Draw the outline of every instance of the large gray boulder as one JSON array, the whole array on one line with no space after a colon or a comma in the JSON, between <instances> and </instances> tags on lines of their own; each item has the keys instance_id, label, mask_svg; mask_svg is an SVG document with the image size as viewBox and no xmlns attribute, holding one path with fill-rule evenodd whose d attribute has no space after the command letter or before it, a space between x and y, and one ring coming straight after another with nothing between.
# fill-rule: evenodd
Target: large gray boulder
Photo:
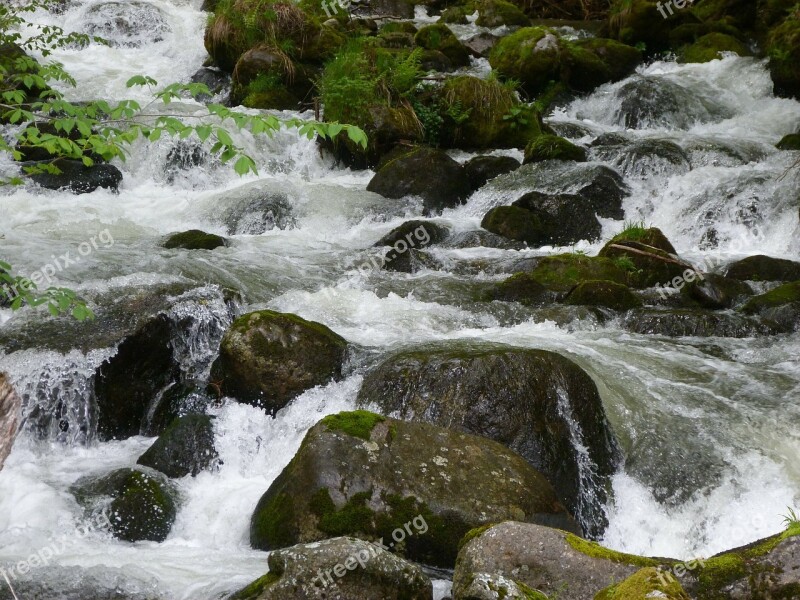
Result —
<instances>
[{"instance_id":1,"label":"large gray boulder","mask_svg":"<svg viewBox=\"0 0 800 600\"><path fill-rule=\"evenodd\" d=\"M273 413L306 390L340 378L347 349L347 342L324 325L306 320L292 314L263 310L246 314L236 319L223 338L219 356L212 366L211 376L217 391L243 402L262 407Z\"/></svg>"},{"instance_id":2,"label":"large gray boulder","mask_svg":"<svg viewBox=\"0 0 800 600\"><path fill-rule=\"evenodd\" d=\"M419 567L393 554L376 544L349 537L339 537L318 542L297 545L270 553L268 560L269 572L232 596L230 600L325 600L329 599L346 600L380 599L385 600L432 600L432 583Z\"/></svg>"},{"instance_id":3,"label":"large gray boulder","mask_svg":"<svg viewBox=\"0 0 800 600\"><path fill-rule=\"evenodd\" d=\"M604 510L610 478L621 459L618 445L607 420L597 387L587 373L572 361L554 352L481 344L450 344L398 353L366 375L357 400L361 406L376 405L385 413L407 420L422 421L492 439L519 453L552 483L562 503L573 512L587 535L600 536L607 523Z\"/></svg>"},{"instance_id":4,"label":"large gray boulder","mask_svg":"<svg viewBox=\"0 0 800 600\"><path fill-rule=\"evenodd\" d=\"M14 390L6 374L0 372L0 469L1 471L5 460L10 452L17 433L19 415L21 402L19 397Z\"/></svg>"},{"instance_id":5,"label":"large gray boulder","mask_svg":"<svg viewBox=\"0 0 800 600\"><path fill-rule=\"evenodd\" d=\"M491 440L422 423L399 421L362 410L328 416L310 429L296 455L259 501L251 520L250 539L254 549L271 550L342 535L380 541L406 558L436 566L453 567L459 540L473 527L510 518L578 531L578 527L560 502L548 481L517 454Z\"/></svg>"}]
</instances>

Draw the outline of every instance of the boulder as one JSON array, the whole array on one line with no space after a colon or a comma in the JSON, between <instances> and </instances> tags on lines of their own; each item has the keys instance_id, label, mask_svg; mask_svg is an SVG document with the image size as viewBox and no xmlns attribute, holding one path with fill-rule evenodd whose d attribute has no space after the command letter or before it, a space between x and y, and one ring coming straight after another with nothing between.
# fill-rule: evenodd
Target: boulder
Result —
<instances>
[{"instance_id":1,"label":"boulder","mask_svg":"<svg viewBox=\"0 0 800 600\"><path fill-rule=\"evenodd\" d=\"M620 583L613 584L594 595L595 600L620 600L624 599L637 600L646 600L650 598L658 598L662 600L691 600L679 582L674 576L665 574L662 570L652 567L647 567L638 571Z\"/></svg>"},{"instance_id":2,"label":"boulder","mask_svg":"<svg viewBox=\"0 0 800 600\"><path fill-rule=\"evenodd\" d=\"M789 134L783 137L776 146L779 150L790 151L800 151L800 133L793 134Z\"/></svg>"},{"instance_id":3,"label":"boulder","mask_svg":"<svg viewBox=\"0 0 800 600\"><path fill-rule=\"evenodd\" d=\"M747 315L758 315L775 323L782 329L786 331L795 331L800 325L800 281L784 284L767 292L754 297L749 300L743 305L741 310Z\"/></svg>"},{"instance_id":4,"label":"boulder","mask_svg":"<svg viewBox=\"0 0 800 600\"><path fill-rule=\"evenodd\" d=\"M721 53L726 52L736 53L740 56L751 56L752 54L747 46L733 36L722 33L715 32L704 35L692 44L681 51L681 57L684 63L704 63L721 58Z\"/></svg>"},{"instance_id":5,"label":"boulder","mask_svg":"<svg viewBox=\"0 0 800 600\"><path fill-rule=\"evenodd\" d=\"M520 166L520 162L514 158L507 156L488 156L478 156L467 161L464 165L467 177L473 190L479 189L490 180L498 176L515 170Z\"/></svg>"},{"instance_id":6,"label":"boulder","mask_svg":"<svg viewBox=\"0 0 800 600\"><path fill-rule=\"evenodd\" d=\"M531 211L535 214L547 225L548 233L548 242L557 245L570 245L582 240L593 241L599 239L601 232L601 226L595 214L594 206L582 196L570 194L551 195L535 191L524 195L512 205Z\"/></svg>"},{"instance_id":7,"label":"boulder","mask_svg":"<svg viewBox=\"0 0 800 600\"><path fill-rule=\"evenodd\" d=\"M548 597L557 596L559 600L590 600L611 582L624 580L645 567L669 566L678 562L673 560L649 558L617 552L563 531L532 524L509 521L471 532L465 537L458 559L453 577L453 600L465 600L469 597L466 593L475 577L485 574L504 577L542 592ZM644 597L632 596L638 600Z\"/></svg>"},{"instance_id":8,"label":"boulder","mask_svg":"<svg viewBox=\"0 0 800 600\"><path fill-rule=\"evenodd\" d=\"M542 306L559 300L563 295L550 290L544 285L530 272L519 272L490 288L484 295L485 300L492 301L517 302L526 306Z\"/></svg>"},{"instance_id":9,"label":"boulder","mask_svg":"<svg viewBox=\"0 0 800 600\"><path fill-rule=\"evenodd\" d=\"M800 280L800 262L770 257L762 255L754 255L727 265L724 269L725 277L745 281L795 281Z\"/></svg>"},{"instance_id":10,"label":"boulder","mask_svg":"<svg viewBox=\"0 0 800 600\"><path fill-rule=\"evenodd\" d=\"M81 161L68 159L57 159L51 163L60 170L59 174L48 173L44 172L31 175L31 180L43 188L54 190L68 189L75 194L91 193L99 188L109 189L116 192L123 178L122 174L117 167L109 164L96 164L87 168ZM38 163L21 163L25 166L32 166ZM49 160L45 164L51 164Z\"/></svg>"},{"instance_id":11,"label":"boulder","mask_svg":"<svg viewBox=\"0 0 800 600\"><path fill-rule=\"evenodd\" d=\"M465 8L458 6L453 6L443 10L439 20L440 23L451 24L455 24L468 25L467 12Z\"/></svg>"},{"instance_id":12,"label":"boulder","mask_svg":"<svg viewBox=\"0 0 800 600\"><path fill-rule=\"evenodd\" d=\"M615 153L614 162L624 176L631 176L646 180L656 175L668 176L688 173L691 169L691 163L687 154L681 147L669 140L653 139L645 139L636 141L629 145L619 147Z\"/></svg>"},{"instance_id":13,"label":"boulder","mask_svg":"<svg viewBox=\"0 0 800 600\"><path fill-rule=\"evenodd\" d=\"M19 419L21 408L21 402L19 397L14 390L6 374L0 371L0 470L2 470L3 464L8 455L10 454L12 446L16 437L19 424Z\"/></svg>"},{"instance_id":14,"label":"boulder","mask_svg":"<svg viewBox=\"0 0 800 600\"><path fill-rule=\"evenodd\" d=\"M162 542L167 538L175 519L177 511L176 492L162 475L124 468L99 478L85 477L77 481L71 489L79 503L91 513L106 511L113 535L124 541L133 542L145 540Z\"/></svg>"},{"instance_id":15,"label":"boulder","mask_svg":"<svg viewBox=\"0 0 800 600\"><path fill-rule=\"evenodd\" d=\"M463 43L465 47L471 55L477 58L488 58L492 48L496 45L500 38L493 35L487 32L481 32L467 39Z\"/></svg>"},{"instance_id":16,"label":"boulder","mask_svg":"<svg viewBox=\"0 0 800 600\"><path fill-rule=\"evenodd\" d=\"M543 134L532 139L525 149L524 160L524 164L554 160L585 162L587 158L586 150L574 144L563 138L553 135Z\"/></svg>"},{"instance_id":17,"label":"boulder","mask_svg":"<svg viewBox=\"0 0 800 600\"><path fill-rule=\"evenodd\" d=\"M741 303L753 294L752 288L744 282L717 274L709 273L700 276L694 281L681 288L681 292L686 299L700 307L714 310L719 309L729 309Z\"/></svg>"},{"instance_id":18,"label":"boulder","mask_svg":"<svg viewBox=\"0 0 800 600\"><path fill-rule=\"evenodd\" d=\"M192 250L212 250L219 247L226 247L226 239L218 235L207 233L197 229L173 234L167 237L161 245L167 249L174 249L178 248Z\"/></svg>"},{"instance_id":19,"label":"boulder","mask_svg":"<svg viewBox=\"0 0 800 600\"><path fill-rule=\"evenodd\" d=\"M766 43L766 53L770 56L769 67L775 87L775 92L779 95L796 98L800 97L800 45L800 19L796 10L788 15L783 21L769 32Z\"/></svg>"},{"instance_id":20,"label":"boulder","mask_svg":"<svg viewBox=\"0 0 800 600\"><path fill-rule=\"evenodd\" d=\"M503 76L519 80L528 94L538 94L546 90L551 81L559 80L561 50L559 37L554 31L541 27L527 27L503 38L492 48L489 58L492 68L500 72Z\"/></svg>"},{"instance_id":21,"label":"boulder","mask_svg":"<svg viewBox=\"0 0 800 600\"><path fill-rule=\"evenodd\" d=\"M489 210L484 216L481 222L481 227L492 233L517 241L523 242L532 247L537 247L547 244L550 238L549 229L550 224L543 219L541 215L517 206L500 206Z\"/></svg>"},{"instance_id":22,"label":"boulder","mask_svg":"<svg viewBox=\"0 0 800 600\"><path fill-rule=\"evenodd\" d=\"M260 499L251 520L250 541L255 549L268 550L344 535L380 541L405 558L437 566L452 567L456 559L458 540L473 527L510 517L576 531L577 525L558 501L552 486L521 457L494 441L422 423L405 422L362 411L330 415L309 430L297 454Z\"/></svg>"},{"instance_id":23,"label":"boulder","mask_svg":"<svg viewBox=\"0 0 800 600\"><path fill-rule=\"evenodd\" d=\"M402 241L409 247L423 248L433 244L437 244L446 239L449 235L449 228L430 221L416 220L406 222L390 231L373 245L377 247L394 246L397 242Z\"/></svg>"},{"instance_id":24,"label":"boulder","mask_svg":"<svg viewBox=\"0 0 800 600\"><path fill-rule=\"evenodd\" d=\"M154 469L172 478L180 478L188 475L195 476L200 472L213 466L217 461L218 456L214 444L213 417L205 415L186 415L176 419L144 454L139 457L137 464Z\"/></svg>"},{"instance_id":25,"label":"boulder","mask_svg":"<svg viewBox=\"0 0 800 600\"><path fill-rule=\"evenodd\" d=\"M350 537L338 537L308 544L300 544L281 550L272 551L268 558L269 573L232 596L229 600L294 600L298 598L313 599L361 600L375 598L390 600L433 600L432 583L420 567L397 556L376 544Z\"/></svg>"},{"instance_id":26,"label":"boulder","mask_svg":"<svg viewBox=\"0 0 800 600\"><path fill-rule=\"evenodd\" d=\"M576 40L567 44L568 55L564 62L562 77L571 89L581 92L588 92L605 83L620 81L631 74L642 60L642 53L637 48L609 39L597 37L589 37Z\"/></svg>"},{"instance_id":27,"label":"boulder","mask_svg":"<svg viewBox=\"0 0 800 600\"><path fill-rule=\"evenodd\" d=\"M564 303L570 305L603 307L618 311L625 311L642 306L642 300L630 290L627 286L609 281L584 281L575 286L564 299Z\"/></svg>"},{"instance_id":28,"label":"boulder","mask_svg":"<svg viewBox=\"0 0 800 600\"><path fill-rule=\"evenodd\" d=\"M670 49L670 35L674 29L684 24L699 23L698 19L688 10L679 9L670 4L653 0L614 0L609 11L609 26L610 36L626 44L634 46L638 44L644 44L649 54L653 54Z\"/></svg>"},{"instance_id":29,"label":"boulder","mask_svg":"<svg viewBox=\"0 0 800 600\"><path fill-rule=\"evenodd\" d=\"M659 229L640 226L633 226L614 237L602 248L597 256L613 259L620 265L629 269L631 286L644 288L659 285L668 285L675 281L681 282L678 288L688 281L692 281L697 275L695 268L678 257L673 246Z\"/></svg>"},{"instance_id":30,"label":"boulder","mask_svg":"<svg viewBox=\"0 0 800 600\"><path fill-rule=\"evenodd\" d=\"M623 83L615 93L619 106L615 112L617 123L627 129L653 129L657 128L680 129L688 129L698 122L718 121L733 115L723 106L700 97L689 89L661 76L655 75L636 75Z\"/></svg>"},{"instance_id":31,"label":"boulder","mask_svg":"<svg viewBox=\"0 0 800 600\"><path fill-rule=\"evenodd\" d=\"M357 401L360 406L378 406L382 412L407 420L422 421L495 440L520 454L552 483L562 503L570 509L590 536L600 535L606 524L604 508L609 477L615 472L620 456L616 440L607 421L601 400L594 382L581 368L567 358L552 352L496 346L475 346L465 344L400 353L388 359L365 376ZM575 447L576 439L585 451L584 455Z\"/></svg>"},{"instance_id":32,"label":"boulder","mask_svg":"<svg viewBox=\"0 0 800 600\"><path fill-rule=\"evenodd\" d=\"M452 63L456 67L464 67L470 65L469 52L447 26L443 24L435 23L436 24L427 25L419 29L414 40L417 46L429 50L436 50L442 52Z\"/></svg>"},{"instance_id":33,"label":"boulder","mask_svg":"<svg viewBox=\"0 0 800 600\"><path fill-rule=\"evenodd\" d=\"M396 199L409 195L419 196L423 199L425 214L434 214L446 208L453 208L464 202L471 193L471 188L464 169L460 164L451 158L444 151L423 147L417 147L390 160L379 169L367 186L367 190L377 193L387 198Z\"/></svg>"},{"instance_id":34,"label":"boulder","mask_svg":"<svg viewBox=\"0 0 800 600\"><path fill-rule=\"evenodd\" d=\"M697 568L680 573L678 578L691 597L700 600L711 600L719 598L795 598L800 592L800 579L797 574L800 567L800 526L795 521L783 532L702 560Z\"/></svg>"},{"instance_id":35,"label":"boulder","mask_svg":"<svg viewBox=\"0 0 800 600\"><path fill-rule=\"evenodd\" d=\"M400 252L395 249L388 251L382 264L382 268L387 270L404 273L416 273L424 269L439 270L442 266L441 262L432 256L427 252L411 248L404 252Z\"/></svg>"},{"instance_id":36,"label":"boulder","mask_svg":"<svg viewBox=\"0 0 800 600\"><path fill-rule=\"evenodd\" d=\"M176 383L180 376L180 369L174 355L171 324L165 315L159 314L144 323L133 333L124 338L117 348L116 354L102 363L96 371L94 388L98 411L97 422L97 432L101 439L123 439L143 433L149 426L150 409L166 389Z\"/></svg>"},{"instance_id":37,"label":"boulder","mask_svg":"<svg viewBox=\"0 0 800 600\"><path fill-rule=\"evenodd\" d=\"M293 227L295 223L291 198L287 193L276 186L272 187L260 182L254 185L247 185L232 191L224 193L214 205L214 216L226 230L229 235L259 235L274 229L285 229Z\"/></svg>"},{"instance_id":38,"label":"boulder","mask_svg":"<svg viewBox=\"0 0 800 600\"><path fill-rule=\"evenodd\" d=\"M775 323L741 315L693 309L660 309L642 308L627 313L622 323L623 327L634 333L660 335L674 337L721 337L744 338L781 333L783 329Z\"/></svg>"},{"instance_id":39,"label":"boulder","mask_svg":"<svg viewBox=\"0 0 800 600\"><path fill-rule=\"evenodd\" d=\"M482 0L478 5L478 18L474 23L481 27L494 28L502 26L526 26L530 25L530 18L523 13L517 6L504 0Z\"/></svg>"},{"instance_id":40,"label":"boulder","mask_svg":"<svg viewBox=\"0 0 800 600\"><path fill-rule=\"evenodd\" d=\"M306 320L292 314L263 310L243 315L234 321L222 340L219 356L212 366L211 377L222 394L234 397L239 401L261 407L273 414L306 390L340 378L347 350L347 342L324 325Z\"/></svg>"}]
</instances>

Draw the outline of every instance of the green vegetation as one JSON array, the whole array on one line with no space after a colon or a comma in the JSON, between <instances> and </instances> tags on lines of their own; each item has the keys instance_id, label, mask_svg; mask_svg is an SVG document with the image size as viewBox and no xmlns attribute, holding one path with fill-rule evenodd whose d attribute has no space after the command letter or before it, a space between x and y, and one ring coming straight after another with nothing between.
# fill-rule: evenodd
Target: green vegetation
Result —
<instances>
[{"instance_id":1,"label":"green vegetation","mask_svg":"<svg viewBox=\"0 0 800 600\"><path fill-rule=\"evenodd\" d=\"M573 144L564 138L547 134L542 134L532 139L525 149L525 163L536 162L540 162L548 160L556 160L585 162L587 158L586 150Z\"/></svg>"},{"instance_id":2,"label":"green vegetation","mask_svg":"<svg viewBox=\"0 0 800 600\"><path fill-rule=\"evenodd\" d=\"M661 598L665 600L690 600L688 596L678 581L672 576L661 575L657 569L652 567L642 569L622 582L604 589L594 596L594 600L641 600L647 598Z\"/></svg>"},{"instance_id":3,"label":"green vegetation","mask_svg":"<svg viewBox=\"0 0 800 600\"><path fill-rule=\"evenodd\" d=\"M250 584L231 597L231 600L256 600L259 596L280 579L279 575L270 572Z\"/></svg>"},{"instance_id":4,"label":"green vegetation","mask_svg":"<svg viewBox=\"0 0 800 600\"><path fill-rule=\"evenodd\" d=\"M0 307L8 301L8 306L15 311L25 306L35 307L46 306L50 315L57 316L64 314L70 314L76 319L80 321L93 318L93 314L84 301L77 297L75 292L66 288L49 287L43 290L39 290L37 284L26 277L14 274L11 264L0 261Z\"/></svg>"},{"instance_id":5,"label":"green vegetation","mask_svg":"<svg viewBox=\"0 0 800 600\"><path fill-rule=\"evenodd\" d=\"M604 547L594 542L582 538L570 533L565 533L565 540L572 548L581 553L591 557L598 558L614 562L643 567L655 567L672 561L662 561L652 558L629 554L615 551Z\"/></svg>"},{"instance_id":6,"label":"green vegetation","mask_svg":"<svg viewBox=\"0 0 800 600\"><path fill-rule=\"evenodd\" d=\"M328 416L321 420L321 424L324 424L329 430L340 431L354 437L369 441L372 431L377 424L385 421L385 417L377 414L362 410L348 412L344 412Z\"/></svg>"}]
</instances>

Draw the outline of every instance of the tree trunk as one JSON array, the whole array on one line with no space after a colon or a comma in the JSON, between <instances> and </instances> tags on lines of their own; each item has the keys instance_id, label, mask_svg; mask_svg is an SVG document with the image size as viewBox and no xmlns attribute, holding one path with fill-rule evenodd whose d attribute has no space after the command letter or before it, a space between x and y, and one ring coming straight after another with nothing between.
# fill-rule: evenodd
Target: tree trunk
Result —
<instances>
[{"instance_id":1,"label":"tree trunk","mask_svg":"<svg viewBox=\"0 0 800 600\"><path fill-rule=\"evenodd\" d=\"M12 387L5 374L0 372L0 470L2 470L4 461L10 452L16 435L19 421L20 399Z\"/></svg>"}]
</instances>

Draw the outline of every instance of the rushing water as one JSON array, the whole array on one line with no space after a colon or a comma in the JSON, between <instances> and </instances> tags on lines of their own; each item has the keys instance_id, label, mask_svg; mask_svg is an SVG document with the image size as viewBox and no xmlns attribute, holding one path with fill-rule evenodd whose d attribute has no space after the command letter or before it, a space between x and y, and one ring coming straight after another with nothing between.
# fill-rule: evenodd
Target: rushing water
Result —
<instances>
[{"instance_id":1,"label":"rushing water","mask_svg":"<svg viewBox=\"0 0 800 600\"><path fill-rule=\"evenodd\" d=\"M558 351L575 360L593 376L628 459L616 478L605 544L630 552L681 557L707 555L779 531L786 508L800 503L800 335L754 339L677 339L629 334L613 323L575 322L560 326L518 309L471 301L473 284L503 277L474 265L501 264L553 250L435 249L432 254L448 268L408 275L377 271L353 278L359 265L380 252L370 247L383 234L420 210L416 200L386 200L364 190L372 173L343 170L321 156L315 144L285 131L269 141L237 136L258 160L261 175L241 179L209 159L201 169L169 171L166 160L175 142L135 147L122 169L125 176L119 195L102 190L86 195L18 189L0 195L1 255L24 273L38 269L104 231L108 241L59 274L59 283L108 302L162 286L182 285L184 295L170 304L173 316L193 318L190 334L178 340L184 372L202 378L231 315L219 291L226 287L241 291L246 309L269 307L322 322L364 350L346 380L306 392L272 420L255 408L230 402L215 409L217 447L223 463L219 470L179 481L183 504L166 543L122 543L101 531L82 532L81 512L67 489L80 477L131 465L152 440L144 438L101 444L92 441L91 374L119 340L106 333L76 338L0 310L0 325L23 333L20 351L0 355L0 370L7 370L23 395L28 414L36 404L53 407L84 426L77 435L59 436L57 427L36 431L28 426L0 475L0 568L43 548L58 549L49 567L29 576L67 588L89 582L134 596L194 600L220 598L264 573L267 555L248 548L248 522L258 498L292 457L306 430L322 416L354 407L363 365L394 349L427 341L470 338ZM614 131L638 140L669 140L682 148L689 162L639 161L595 147L591 156L624 172L633 192L625 202L626 217L660 226L684 256L713 263L755 253L794 258L800 256L798 173L785 171L796 157L774 150L774 143L800 126L800 103L771 97L769 76L761 61L731 57L701 65L651 64L626 81L604 87L551 115L553 126L570 127L570 137L584 142ZM73 0L62 16L38 14L36 18L108 37L116 44L60 51L57 56L80 82L70 98L147 98L147 90L124 88L128 77L142 72L164 83L188 79L206 59L201 40L205 19L197 0L138 1L135 18L148 23L148 35L109 27L97 0ZM238 205L251 187L281 192L293 211L287 227L256 235L229 235L222 214ZM476 230L486 209L517 199L501 182L478 191L465 205L438 218L456 231ZM170 251L157 246L164 234L196 227L229 236L234 244L211 252ZM627 129L621 108L631 87L646 82L672 90L671 103L655 104L635 129ZM605 235L622 228L620 221L604 221ZM200 107L189 103L173 108L190 115ZM486 65L477 60L472 72L486 72Z\"/></svg>"}]
</instances>

